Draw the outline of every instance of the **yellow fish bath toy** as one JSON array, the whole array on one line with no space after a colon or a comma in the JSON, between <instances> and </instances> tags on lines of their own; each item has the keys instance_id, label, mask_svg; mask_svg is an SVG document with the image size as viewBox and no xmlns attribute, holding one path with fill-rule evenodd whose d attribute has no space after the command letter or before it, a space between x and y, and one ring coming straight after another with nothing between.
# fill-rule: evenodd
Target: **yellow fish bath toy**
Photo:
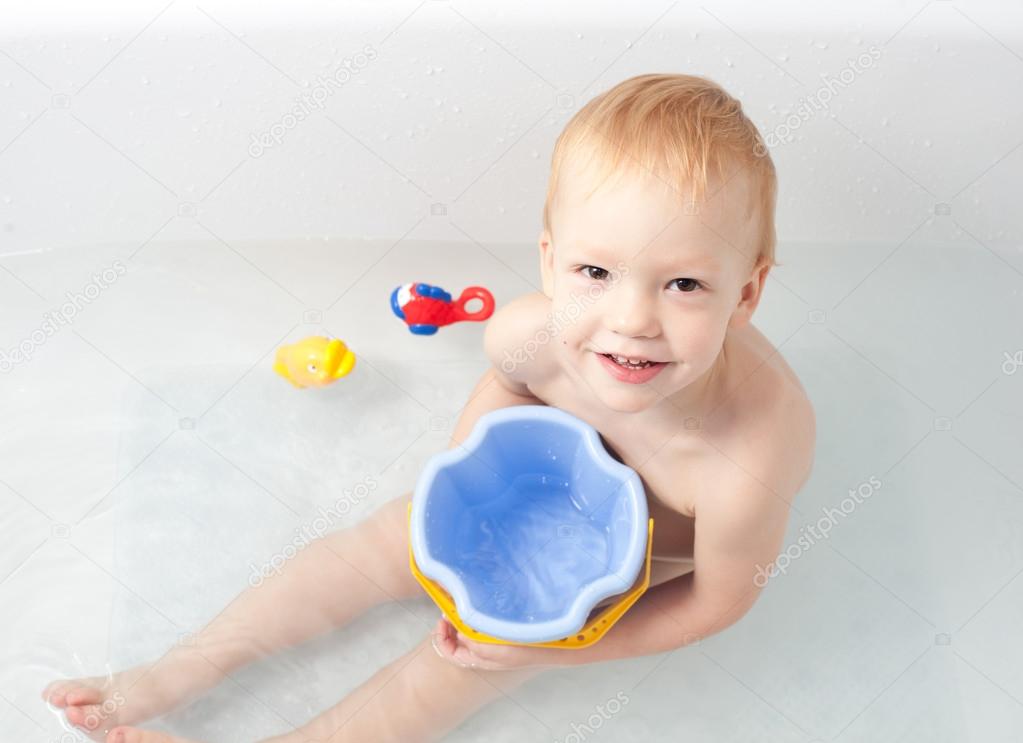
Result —
<instances>
[{"instance_id":1,"label":"yellow fish bath toy","mask_svg":"<svg viewBox=\"0 0 1023 743\"><path fill-rule=\"evenodd\" d=\"M342 340L319 336L310 336L290 345L280 347L277 351L273 369L298 388L327 386L350 372L355 364L355 356Z\"/></svg>"}]
</instances>

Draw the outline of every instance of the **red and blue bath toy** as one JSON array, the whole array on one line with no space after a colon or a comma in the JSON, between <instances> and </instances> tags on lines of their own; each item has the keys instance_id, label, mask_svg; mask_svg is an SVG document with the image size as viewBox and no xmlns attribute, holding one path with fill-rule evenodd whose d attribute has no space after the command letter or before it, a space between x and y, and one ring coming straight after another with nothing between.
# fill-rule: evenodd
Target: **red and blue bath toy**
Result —
<instances>
[{"instance_id":1,"label":"red and blue bath toy","mask_svg":"<svg viewBox=\"0 0 1023 743\"><path fill-rule=\"evenodd\" d=\"M472 286L465 288L457 300L452 300L452 296L441 288L423 283L416 282L403 284L394 289L390 297L391 307L394 314L405 322L412 333L420 335L433 335L439 327L462 321L482 321L488 319L493 313L495 304L493 296L487 289L477 286ZM478 311L470 312L465 310L465 304L474 299L482 300L482 306Z\"/></svg>"}]
</instances>

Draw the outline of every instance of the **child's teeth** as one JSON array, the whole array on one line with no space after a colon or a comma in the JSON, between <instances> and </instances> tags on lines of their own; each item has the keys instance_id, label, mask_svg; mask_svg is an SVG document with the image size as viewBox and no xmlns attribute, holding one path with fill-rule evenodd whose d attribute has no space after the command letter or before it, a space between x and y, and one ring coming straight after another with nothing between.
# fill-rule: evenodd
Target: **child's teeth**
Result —
<instances>
[{"instance_id":1,"label":"child's teeth","mask_svg":"<svg viewBox=\"0 0 1023 743\"><path fill-rule=\"evenodd\" d=\"M640 366L646 366L652 363L644 360L632 359L625 357L616 355L612 357L621 365Z\"/></svg>"}]
</instances>

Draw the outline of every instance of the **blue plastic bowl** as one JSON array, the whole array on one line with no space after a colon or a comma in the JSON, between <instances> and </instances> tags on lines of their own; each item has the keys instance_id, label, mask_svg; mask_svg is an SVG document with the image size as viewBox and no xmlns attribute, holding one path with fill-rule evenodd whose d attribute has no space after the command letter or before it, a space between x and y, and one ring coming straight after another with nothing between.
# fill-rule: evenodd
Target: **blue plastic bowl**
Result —
<instances>
[{"instance_id":1,"label":"blue plastic bowl","mask_svg":"<svg viewBox=\"0 0 1023 743\"><path fill-rule=\"evenodd\" d=\"M609 456L592 426L557 408L539 405L506 407L481 416L463 446L432 456L421 473L413 495L410 534L413 556L420 571L450 593L461 619L473 629L501 640L525 643L555 641L579 632L598 602L631 589L645 561L649 515L644 490L636 472Z\"/></svg>"}]
</instances>

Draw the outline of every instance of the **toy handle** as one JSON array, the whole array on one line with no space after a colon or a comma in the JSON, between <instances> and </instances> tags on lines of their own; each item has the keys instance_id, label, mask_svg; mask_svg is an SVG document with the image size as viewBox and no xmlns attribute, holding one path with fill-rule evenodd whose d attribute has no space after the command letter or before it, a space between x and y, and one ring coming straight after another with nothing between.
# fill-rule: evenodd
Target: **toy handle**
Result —
<instances>
[{"instance_id":1,"label":"toy handle","mask_svg":"<svg viewBox=\"0 0 1023 743\"><path fill-rule=\"evenodd\" d=\"M485 320L490 317L494 310L495 304L493 296L487 289L477 286L466 287L452 309L457 320L480 321ZM475 312L466 312L465 305L472 299L480 299L483 304L482 308Z\"/></svg>"}]
</instances>

